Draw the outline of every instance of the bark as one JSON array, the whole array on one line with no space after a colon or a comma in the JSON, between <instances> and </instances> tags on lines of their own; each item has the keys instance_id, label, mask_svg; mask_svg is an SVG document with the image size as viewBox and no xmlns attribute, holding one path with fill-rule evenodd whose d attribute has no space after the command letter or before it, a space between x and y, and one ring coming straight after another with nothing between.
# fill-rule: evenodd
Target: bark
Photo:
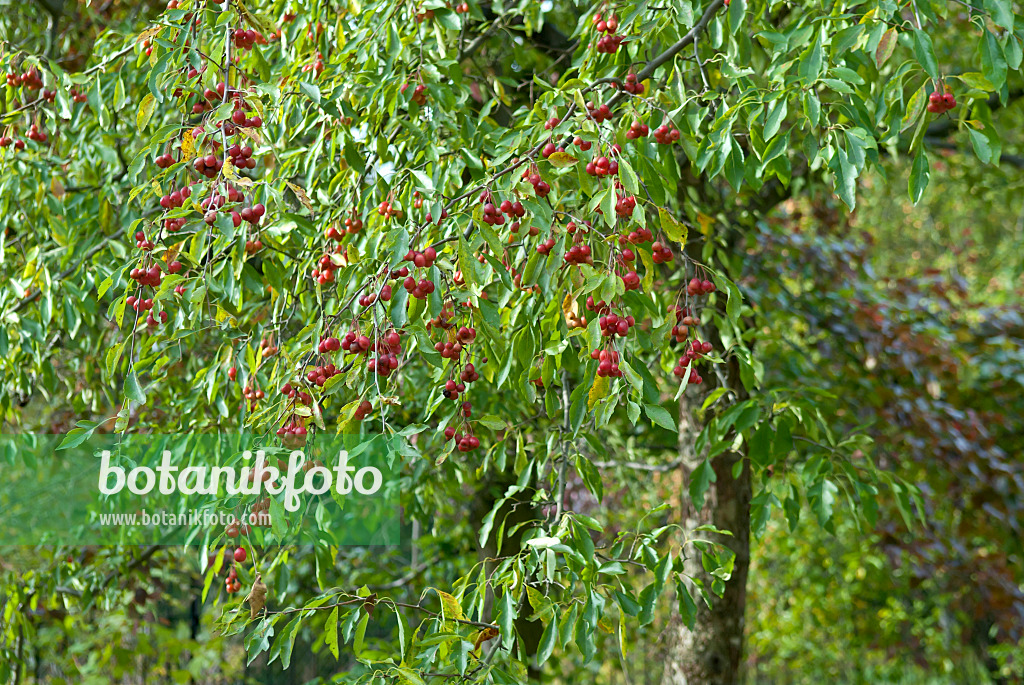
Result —
<instances>
[{"instance_id":1,"label":"bark","mask_svg":"<svg viewBox=\"0 0 1024 685\"><path fill-rule=\"evenodd\" d=\"M730 548L736 556L733 572L722 597L713 597L711 609L700 599L699 590L691 584L690 590L698 608L694 629L690 631L675 614L665 634L667 645L662 685L735 685L741 681L746 593L746 584L750 561L749 522L752 487L749 467L745 463L737 477L733 478L733 467L744 459L742 453L728 452L714 458L711 463L717 479L709 489L703 509L695 511L690 503L684 523L687 538L711 539ZM702 427L699 414L703 396L687 392L680 400L680 446L687 486L691 472L703 461L704 455L694 453L695 440ZM702 568L699 550L688 547L685 567L688 575L702 580L706 588L711 587L711 578ZM745 398L735 362L728 364L727 380L729 387ZM705 523L732 532L731 536L692 531Z\"/></svg>"}]
</instances>

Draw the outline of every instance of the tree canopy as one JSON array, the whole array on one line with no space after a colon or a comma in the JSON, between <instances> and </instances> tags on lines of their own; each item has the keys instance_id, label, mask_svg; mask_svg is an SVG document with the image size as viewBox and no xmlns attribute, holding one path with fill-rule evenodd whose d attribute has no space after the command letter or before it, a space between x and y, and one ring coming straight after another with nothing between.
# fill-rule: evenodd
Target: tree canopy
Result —
<instances>
[{"instance_id":1,"label":"tree canopy","mask_svg":"<svg viewBox=\"0 0 1024 685\"><path fill-rule=\"evenodd\" d=\"M993 678L1013 671L1021 616L1022 372L1020 292L1021 16L1011 0L811 3L729 0L618 3L244 0L153 3L42 0L6 7L0 30L6 84L0 110L0 407L8 433L57 433L69 436L241 433L299 449L316 435L383 435L396 441L403 543L396 547L338 546L325 534L296 547L243 523L200 530L193 546L15 547L0 563L0 676L15 682L110 682L140 673L146 682L600 682L737 683L744 669L744 630L753 649L804 668L834 673L834 665L799 655L759 616L746 625L752 535L788 551L762 557L788 583L794 568L827 575L800 542L861 547L844 586L855 602L876 595L875 577L899 578L915 633L867 622L886 645L921 644L920 660L941 659L943 642L925 633L944 611L958 617L969 657ZM975 226L951 225L934 203L964 219L991 212ZM140 623L151 627L127 643L110 638ZM895 259L923 249L922 269ZM755 603L779 589L751 583ZM239 516L271 506L254 496Z\"/></svg>"}]
</instances>

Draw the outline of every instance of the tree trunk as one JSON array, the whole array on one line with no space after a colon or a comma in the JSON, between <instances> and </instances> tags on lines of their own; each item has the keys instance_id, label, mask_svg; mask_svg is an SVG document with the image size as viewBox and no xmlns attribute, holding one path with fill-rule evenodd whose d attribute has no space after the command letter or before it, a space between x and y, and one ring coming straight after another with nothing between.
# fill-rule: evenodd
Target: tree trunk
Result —
<instances>
[{"instance_id":1,"label":"tree trunk","mask_svg":"<svg viewBox=\"0 0 1024 685\"><path fill-rule=\"evenodd\" d=\"M667 646L662 685L736 685L741 679L747 578L750 558L749 521L752 487L749 466L744 464L737 477L733 478L733 467L743 461L743 454L727 452L711 460L716 479L709 488L703 508L696 512L687 498L686 518L683 525L687 539L699 538L711 540L729 547L736 555L734 568L722 598L713 596L710 610L700 597L700 591L691 584L690 591L697 605L696 624L691 632L676 614L665 633ZM688 390L680 400L680 447L687 487L691 473L702 463L704 456L694 453L695 440L701 429L698 415L704 397ZM699 550L687 546L685 569L689 576L701 579L710 593L711 578L702 568ZM745 399L735 362L728 364L728 386ZM693 531L699 526L708 524L731 532L732 536Z\"/></svg>"}]
</instances>

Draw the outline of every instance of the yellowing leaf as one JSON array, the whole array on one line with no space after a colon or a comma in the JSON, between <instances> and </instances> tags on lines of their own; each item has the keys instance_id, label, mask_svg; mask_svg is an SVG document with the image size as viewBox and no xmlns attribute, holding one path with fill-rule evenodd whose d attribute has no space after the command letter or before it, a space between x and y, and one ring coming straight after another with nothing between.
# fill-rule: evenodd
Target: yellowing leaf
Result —
<instances>
[{"instance_id":1,"label":"yellowing leaf","mask_svg":"<svg viewBox=\"0 0 1024 685\"><path fill-rule=\"evenodd\" d=\"M575 164L580 160L566 152L558 152L556 151L550 155L547 159L551 164L557 168L566 168Z\"/></svg>"},{"instance_id":2,"label":"yellowing leaf","mask_svg":"<svg viewBox=\"0 0 1024 685\"><path fill-rule=\"evenodd\" d=\"M59 178L55 175L51 180L51 193L58 198L62 198L65 194L65 189Z\"/></svg>"},{"instance_id":3,"label":"yellowing leaf","mask_svg":"<svg viewBox=\"0 0 1024 685\"><path fill-rule=\"evenodd\" d=\"M645 267L645 273L642 279L641 284L642 292L649 293L653 284L653 280L655 273L655 265L653 261L651 253L646 249L638 246L637 250Z\"/></svg>"},{"instance_id":4,"label":"yellowing leaf","mask_svg":"<svg viewBox=\"0 0 1024 685\"><path fill-rule=\"evenodd\" d=\"M703 235L709 236L714 224L714 219L711 217L702 213L698 213L697 219L700 226L700 230Z\"/></svg>"},{"instance_id":5,"label":"yellowing leaf","mask_svg":"<svg viewBox=\"0 0 1024 685\"><path fill-rule=\"evenodd\" d=\"M226 157L222 166L223 175L229 180L236 181L239 177L230 157Z\"/></svg>"},{"instance_id":6,"label":"yellowing leaf","mask_svg":"<svg viewBox=\"0 0 1024 685\"><path fill-rule=\"evenodd\" d=\"M154 112L156 103L155 98L152 93L148 93L141 102L138 110L136 122L138 131L141 132L145 130Z\"/></svg>"},{"instance_id":7,"label":"yellowing leaf","mask_svg":"<svg viewBox=\"0 0 1024 685\"><path fill-rule=\"evenodd\" d=\"M191 160L196 156L195 143L191 129L183 134L181 143L182 161L186 162Z\"/></svg>"},{"instance_id":8,"label":"yellowing leaf","mask_svg":"<svg viewBox=\"0 0 1024 685\"><path fill-rule=\"evenodd\" d=\"M594 406L602 399L608 396L610 389L610 382L608 377L600 376L596 377L588 395L588 410L593 410Z\"/></svg>"},{"instance_id":9,"label":"yellowing leaf","mask_svg":"<svg viewBox=\"0 0 1024 685\"><path fill-rule=\"evenodd\" d=\"M578 320L578 304L572 292L566 294L562 304L562 308L566 321L570 328L574 326L574 321Z\"/></svg>"},{"instance_id":10,"label":"yellowing leaf","mask_svg":"<svg viewBox=\"0 0 1024 685\"><path fill-rule=\"evenodd\" d=\"M154 179L151 184L152 187L155 193L158 197L164 195L161 186L158 181Z\"/></svg>"},{"instance_id":11,"label":"yellowing leaf","mask_svg":"<svg viewBox=\"0 0 1024 685\"><path fill-rule=\"evenodd\" d=\"M878 67L880 67L890 58L894 51L897 43L898 34L896 28L890 28L882 35L875 52L875 60Z\"/></svg>"},{"instance_id":12,"label":"yellowing leaf","mask_svg":"<svg viewBox=\"0 0 1024 685\"><path fill-rule=\"evenodd\" d=\"M438 594L441 600L444 615L446 619L465 620L465 618L459 602L454 596L448 593L437 590Z\"/></svg>"},{"instance_id":13,"label":"yellowing leaf","mask_svg":"<svg viewBox=\"0 0 1024 685\"><path fill-rule=\"evenodd\" d=\"M136 42L142 42L156 35L162 30L163 26L154 26L140 33L136 38Z\"/></svg>"},{"instance_id":14,"label":"yellowing leaf","mask_svg":"<svg viewBox=\"0 0 1024 685\"><path fill-rule=\"evenodd\" d=\"M258 145L262 145L262 139L257 129L250 128L244 127L240 127L237 129L247 137L254 141Z\"/></svg>"},{"instance_id":15,"label":"yellowing leaf","mask_svg":"<svg viewBox=\"0 0 1024 685\"><path fill-rule=\"evenodd\" d=\"M286 185L294 192L296 196L306 209L313 211L313 205L306 193L302 188L290 182L286 182Z\"/></svg>"},{"instance_id":16,"label":"yellowing leaf","mask_svg":"<svg viewBox=\"0 0 1024 685\"><path fill-rule=\"evenodd\" d=\"M876 12L876 9L873 8L865 14L862 18L859 23L862 24L868 23L868 22L873 20Z\"/></svg>"},{"instance_id":17,"label":"yellowing leaf","mask_svg":"<svg viewBox=\"0 0 1024 685\"><path fill-rule=\"evenodd\" d=\"M685 246L687 238L688 230L686 226L677 221L667 209L660 207L658 209L662 229L668 238Z\"/></svg>"},{"instance_id":18,"label":"yellowing leaf","mask_svg":"<svg viewBox=\"0 0 1024 685\"><path fill-rule=\"evenodd\" d=\"M254 28L261 33L265 34L269 33L268 29L259 18L248 10L243 4L241 0L232 0L242 18Z\"/></svg>"}]
</instances>

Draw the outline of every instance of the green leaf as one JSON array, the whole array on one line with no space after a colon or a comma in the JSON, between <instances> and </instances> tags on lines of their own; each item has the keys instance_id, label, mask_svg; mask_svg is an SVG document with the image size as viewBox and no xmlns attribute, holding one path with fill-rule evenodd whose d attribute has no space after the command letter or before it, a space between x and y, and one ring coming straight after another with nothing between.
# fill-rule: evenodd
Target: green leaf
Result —
<instances>
[{"instance_id":1,"label":"green leaf","mask_svg":"<svg viewBox=\"0 0 1024 685\"><path fill-rule=\"evenodd\" d=\"M906 111L901 121L900 133L904 132L913 125L924 110L927 97L925 93L926 85L922 84L920 88L913 94L908 102Z\"/></svg>"},{"instance_id":2,"label":"green leaf","mask_svg":"<svg viewBox=\"0 0 1024 685\"><path fill-rule=\"evenodd\" d=\"M765 142L769 141L775 136L787 114L787 101L785 96L776 100L770 109L765 121L763 135Z\"/></svg>"},{"instance_id":3,"label":"green leaf","mask_svg":"<svg viewBox=\"0 0 1024 685\"><path fill-rule=\"evenodd\" d=\"M983 71L986 77L996 89L1001 89L1006 82L1007 62L1003 50L996 37L986 29L982 45L982 61Z\"/></svg>"},{"instance_id":4,"label":"green leaf","mask_svg":"<svg viewBox=\"0 0 1024 685\"><path fill-rule=\"evenodd\" d=\"M133 367L126 377L124 385L125 396L130 400L140 404L146 404L146 398Z\"/></svg>"},{"instance_id":5,"label":"green leaf","mask_svg":"<svg viewBox=\"0 0 1024 685\"><path fill-rule=\"evenodd\" d=\"M838 166L833 165L833 170L835 173L836 189L836 193L848 207L851 211L855 208L856 202L856 188L857 170L849 161L847 153L842 147L837 148Z\"/></svg>"},{"instance_id":6,"label":"green leaf","mask_svg":"<svg viewBox=\"0 0 1024 685\"><path fill-rule=\"evenodd\" d=\"M914 40L915 56L928 75L933 79L938 79L939 75L938 68L938 64L930 35L923 30L914 30Z\"/></svg>"},{"instance_id":7,"label":"green leaf","mask_svg":"<svg viewBox=\"0 0 1024 685\"><path fill-rule=\"evenodd\" d=\"M688 629L693 630L696 621L697 611L697 606L692 597L686 585L686 581L680 578L676 582L676 591L678 603L679 614L681 619Z\"/></svg>"},{"instance_id":8,"label":"green leaf","mask_svg":"<svg viewBox=\"0 0 1024 685\"><path fill-rule=\"evenodd\" d=\"M744 16L746 9L746 0L732 0L728 9L729 25L734 36L740 29L744 27Z\"/></svg>"},{"instance_id":9,"label":"green leaf","mask_svg":"<svg viewBox=\"0 0 1024 685\"><path fill-rule=\"evenodd\" d=\"M619 157L619 171L620 179L625 190L629 193L635 195L639 193L639 185L637 175L624 157Z\"/></svg>"},{"instance_id":10,"label":"green leaf","mask_svg":"<svg viewBox=\"0 0 1024 685\"><path fill-rule=\"evenodd\" d=\"M370 617L368 613L364 613L356 628L353 644L353 651L357 656L361 655L365 647L365 633Z\"/></svg>"},{"instance_id":11,"label":"green leaf","mask_svg":"<svg viewBox=\"0 0 1024 685\"><path fill-rule=\"evenodd\" d=\"M675 422L670 413L660 405L644 404L644 410L647 415L655 424L674 432L677 430Z\"/></svg>"},{"instance_id":12,"label":"green leaf","mask_svg":"<svg viewBox=\"0 0 1024 685\"><path fill-rule=\"evenodd\" d=\"M539 665L544 664L551 655L557 642L558 632L557 620L553 618L549 622L544 631L538 648L537 659Z\"/></svg>"},{"instance_id":13,"label":"green leaf","mask_svg":"<svg viewBox=\"0 0 1024 685\"><path fill-rule=\"evenodd\" d=\"M321 105L321 95L319 87L314 84L311 84L300 80L299 85L299 91L317 105Z\"/></svg>"},{"instance_id":14,"label":"green leaf","mask_svg":"<svg viewBox=\"0 0 1024 685\"><path fill-rule=\"evenodd\" d=\"M514 622L517 616L514 600L511 589L507 588L499 601L498 624L503 646L507 648L512 642L514 635Z\"/></svg>"},{"instance_id":15,"label":"green leaf","mask_svg":"<svg viewBox=\"0 0 1024 685\"><path fill-rule=\"evenodd\" d=\"M331 654L337 659L339 658L338 631L339 613L339 608L336 604L329 615L325 627L325 642Z\"/></svg>"},{"instance_id":16,"label":"green leaf","mask_svg":"<svg viewBox=\"0 0 1024 685\"><path fill-rule=\"evenodd\" d=\"M927 158L923 150L919 149L914 160L909 180L909 194L914 204L917 204L923 196L924 192L928 185L930 177L930 169Z\"/></svg>"},{"instance_id":17,"label":"green leaf","mask_svg":"<svg viewBox=\"0 0 1024 685\"><path fill-rule=\"evenodd\" d=\"M693 472L690 476L689 493L695 509L699 511L703 508L706 494L710 487L710 484L716 481L717 477L708 459L704 461Z\"/></svg>"}]
</instances>

